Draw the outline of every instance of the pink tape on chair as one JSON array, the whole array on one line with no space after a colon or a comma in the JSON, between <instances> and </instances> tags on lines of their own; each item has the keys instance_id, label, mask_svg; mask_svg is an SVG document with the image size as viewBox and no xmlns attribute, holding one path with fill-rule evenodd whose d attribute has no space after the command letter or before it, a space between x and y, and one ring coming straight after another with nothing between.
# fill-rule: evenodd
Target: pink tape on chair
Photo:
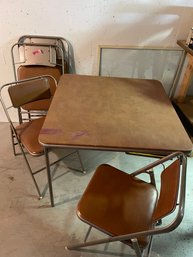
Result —
<instances>
[{"instance_id":1,"label":"pink tape on chair","mask_svg":"<svg viewBox=\"0 0 193 257\"><path fill-rule=\"evenodd\" d=\"M40 49L38 49L32 52L34 54L32 55L43 54L43 51Z\"/></svg>"}]
</instances>

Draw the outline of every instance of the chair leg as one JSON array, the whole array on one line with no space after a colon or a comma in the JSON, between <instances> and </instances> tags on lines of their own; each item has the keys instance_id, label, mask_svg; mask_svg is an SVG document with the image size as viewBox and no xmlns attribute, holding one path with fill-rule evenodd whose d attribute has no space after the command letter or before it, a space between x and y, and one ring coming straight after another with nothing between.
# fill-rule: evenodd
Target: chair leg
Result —
<instances>
[{"instance_id":1,"label":"chair leg","mask_svg":"<svg viewBox=\"0 0 193 257\"><path fill-rule=\"evenodd\" d=\"M78 150L77 151L77 155L81 166L81 170L83 174L86 174L86 172L84 168L84 167L80 154Z\"/></svg>"},{"instance_id":2,"label":"chair leg","mask_svg":"<svg viewBox=\"0 0 193 257\"><path fill-rule=\"evenodd\" d=\"M143 253L139 246L138 241L137 239L131 239L133 248L135 251L137 257L142 257L143 255Z\"/></svg>"},{"instance_id":3,"label":"chair leg","mask_svg":"<svg viewBox=\"0 0 193 257\"><path fill-rule=\"evenodd\" d=\"M85 237L84 242L86 242L91 231L92 227L93 226L89 226L89 228L87 232Z\"/></svg>"},{"instance_id":4,"label":"chair leg","mask_svg":"<svg viewBox=\"0 0 193 257\"><path fill-rule=\"evenodd\" d=\"M50 197L51 206L53 207L55 206L54 202L54 198L53 191L52 182L50 166L51 166L59 162L63 159L67 157L68 155L65 156L59 159L55 162L54 163L50 163L49 158L49 148L45 147L44 146L44 151L46 163L46 167L47 173L48 182ZM81 171L84 173L86 173L84 169L84 168L80 155L78 151L76 151L81 165ZM71 155L71 154L72 153L68 154Z\"/></svg>"},{"instance_id":5,"label":"chair leg","mask_svg":"<svg viewBox=\"0 0 193 257\"><path fill-rule=\"evenodd\" d=\"M89 226L88 230L85 236L84 242L86 242L90 234L92 227L93 226ZM108 243L106 244L105 245L105 251L108 249L109 243Z\"/></svg>"},{"instance_id":6,"label":"chair leg","mask_svg":"<svg viewBox=\"0 0 193 257\"><path fill-rule=\"evenodd\" d=\"M15 146L16 144L14 139L15 137L15 135L12 130L10 126L11 137L12 145L12 147L14 156L16 156L16 151Z\"/></svg>"},{"instance_id":7,"label":"chair leg","mask_svg":"<svg viewBox=\"0 0 193 257\"><path fill-rule=\"evenodd\" d=\"M49 152L48 148L45 147L44 150L46 163L46 167L48 182L49 190L50 198L51 206L54 207L54 201L53 192L52 181L51 174L50 165L49 156Z\"/></svg>"},{"instance_id":8,"label":"chair leg","mask_svg":"<svg viewBox=\"0 0 193 257\"><path fill-rule=\"evenodd\" d=\"M150 240L147 251L147 257L150 257L151 253L153 240L153 235L152 237L151 235Z\"/></svg>"},{"instance_id":9,"label":"chair leg","mask_svg":"<svg viewBox=\"0 0 193 257\"><path fill-rule=\"evenodd\" d=\"M156 183L153 169L152 169L150 170L149 171L150 178L151 180L151 184L155 186L156 188Z\"/></svg>"},{"instance_id":10,"label":"chair leg","mask_svg":"<svg viewBox=\"0 0 193 257\"><path fill-rule=\"evenodd\" d=\"M21 108L19 106L18 111L18 115L19 123L21 124L22 123L22 119Z\"/></svg>"},{"instance_id":11,"label":"chair leg","mask_svg":"<svg viewBox=\"0 0 193 257\"><path fill-rule=\"evenodd\" d=\"M36 181L34 177L33 172L30 165L25 153L23 148L19 142L18 143L19 145L24 158L26 163L31 176L34 183L39 196L39 199L42 199L42 196Z\"/></svg>"}]
</instances>

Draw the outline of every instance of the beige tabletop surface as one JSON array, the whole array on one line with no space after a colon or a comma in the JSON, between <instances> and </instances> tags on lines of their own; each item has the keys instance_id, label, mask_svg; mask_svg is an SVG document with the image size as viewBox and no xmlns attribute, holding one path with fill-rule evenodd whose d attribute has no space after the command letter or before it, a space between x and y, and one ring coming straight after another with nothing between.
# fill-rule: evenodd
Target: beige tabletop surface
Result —
<instances>
[{"instance_id":1,"label":"beige tabletop surface","mask_svg":"<svg viewBox=\"0 0 193 257\"><path fill-rule=\"evenodd\" d=\"M175 151L182 151L188 154L192 151L192 143L178 117L161 83L155 80L121 78L103 77L82 75L64 74L61 78L40 134L39 139L40 143L47 147L56 147L88 149L124 151L150 152L162 154L166 154Z\"/></svg>"}]
</instances>

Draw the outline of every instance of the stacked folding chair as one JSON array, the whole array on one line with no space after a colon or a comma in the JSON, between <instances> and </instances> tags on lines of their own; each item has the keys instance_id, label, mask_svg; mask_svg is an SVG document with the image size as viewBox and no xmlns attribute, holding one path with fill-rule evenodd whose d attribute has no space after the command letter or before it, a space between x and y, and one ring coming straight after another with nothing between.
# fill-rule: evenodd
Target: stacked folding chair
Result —
<instances>
[{"instance_id":1,"label":"stacked folding chair","mask_svg":"<svg viewBox=\"0 0 193 257\"><path fill-rule=\"evenodd\" d=\"M70 46L69 42L65 39L60 37L40 36L25 35L20 37L17 43L14 44L11 49L12 62L15 80L17 81L43 75L50 75L55 78L57 82L59 81L61 74L68 73L72 62L70 59L72 58L72 54L70 58ZM45 114L49 107L56 88L55 84L51 83L51 96L49 99L38 101L34 101L33 103L27 104L18 109L19 118L21 122L26 119L31 119Z\"/></svg>"}]
</instances>

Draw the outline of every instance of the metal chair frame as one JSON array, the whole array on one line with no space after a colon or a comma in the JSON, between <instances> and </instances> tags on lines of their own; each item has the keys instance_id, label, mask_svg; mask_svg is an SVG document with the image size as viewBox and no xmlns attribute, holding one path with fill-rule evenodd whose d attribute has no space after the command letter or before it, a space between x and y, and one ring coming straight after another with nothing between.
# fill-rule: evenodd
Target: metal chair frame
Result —
<instances>
[{"instance_id":1,"label":"metal chair frame","mask_svg":"<svg viewBox=\"0 0 193 257\"><path fill-rule=\"evenodd\" d=\"M99 240L87 241L90 231L93 226L88 221L84 220L83 221L90 225L90 226L86 235L83 243L69 245L65 247L68 250L80 250L81 248L95 245L108 243L118 241L124 242L127 240L132 240L132 247L134 250L137 257L141 257L145 256L145 254L149 257L151 253L152 244L153 236L156 235L170 232L177 228L181 222L183 218L184 214L185 200L186 175L187 163L187 158L183 153L179 152L175 152L146 166L130 174L135 177L142 174L148 174L150 177L150 183L156 187L155 182L155 178L153 169L159 165L163 165L163 169L165 169L165 162L170 161L174 158L180 160L180 175L178 188L178 196L176 200L176 206L170 221L167 221L166 225L161 224L158 226L155 225L152 229L146 231L142 231L130 234L121 235L113 236L110 235L108 238L104 238ZM137 239L144 236L149 236L149 243L145 249L141 249ZM105 233L104 231L94 225L95 228ZM172 213L168 213L167 217Z\"/></svg>"},{"instance_id":2,"label":"metal chair frame","mask_svg":"<svg viewBox=\"0 0 193 257\"><path fill-rule=\"evenodd\" d=\"M33 82L35 83L41 80L46 80L51 79L56 80L54 78L48 75L44 75L46 76L41 76L23 80L11 82L3 85L0 89L0 101L4 110L5 114L10 125L11 135L11 139L13 150L14 156L18 155L18 153L15 146L19 146L20 152L23 156L28 169L38 193L39 199L41 199L42 195L38 186L37 182L35 178L35 175L44 170L47 170L48 182L49 183L51 183L51 179L50 168L52 166L69 156L76 153L80 162L81 170L84 174L85 172L84 168L79 152L75 149L71 152L51 163L49 161L48 151L45 151L42 146L42 151L39 153L32 153L25 147L25 143L20 139L20 137L17 132L17 124L13 123L10 113L11 109L18 108L13 104L9 90L9 88L14 87L18 84L20 88L23 83L25 83L24 84ZM26 154L30 154L31 156L38 157L44 155L45 157L45 162L46 160L45 166L40 168L41 169L33 170L32 167L31 163L32 164ZM34 122L41 119L41 116L40 118L38 117L37 119L31 120L24 123L23 124L30 126ZM11 104L4 100L5 92L9 95L11 102ZM50 196L51 206L54 206L53 194L53 190L51 193L50 191ZM37 96L39 92L35 88L33 92ZM44 93L45 92L41 91L40 94ZM35 99L31 99L32 102ZM23 104L21 101L21 105ZM19 122L17 123L21 125ZM48 165L49 162L49 167ZM74 168L69 168L72 169Z\"/></svg>"}]
</instances>

